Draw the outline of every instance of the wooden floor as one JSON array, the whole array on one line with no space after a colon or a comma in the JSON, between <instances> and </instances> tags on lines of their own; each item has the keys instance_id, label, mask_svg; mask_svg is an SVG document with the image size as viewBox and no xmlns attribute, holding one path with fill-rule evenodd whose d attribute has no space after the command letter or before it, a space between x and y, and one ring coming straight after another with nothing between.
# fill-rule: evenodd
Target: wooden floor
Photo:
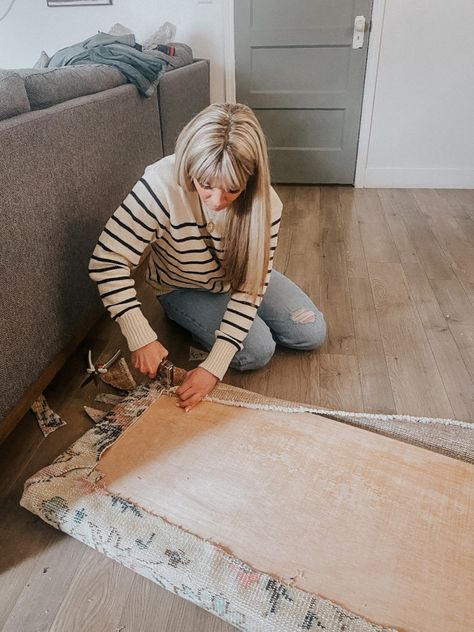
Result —
<instances>
[{"instance_id":1,"label":"wooden floor","mask_svg":"<svg viewBox=\"0 0 474 632\"><path fill-rule=\"evenodd\" d=\"M393 412L474 420L474 190L356 190L351 187L279 186L285 209L275 267L299 284L323 311L330 331L326 342L319 352L301 353L279 349L267 368L243 375L229 370L224 381L266 394L350 411ZM44 440L31 413L25 416L0 449L1 496L0 501L0 629L6 632L119 632L228 632L233 628L43 523L17 505L25 479L50 461L92 426L82 409L84 404L98 408L93 384L80 391L87 348L106 355L123 343L114 324L104 318L70 359L45 393L51 405L68 423ZM190 369L198 364L189 360L189 337L184 331L163 318L149 288L141 288L144 309L176 364Z\"/></svg>"}]
</instances>

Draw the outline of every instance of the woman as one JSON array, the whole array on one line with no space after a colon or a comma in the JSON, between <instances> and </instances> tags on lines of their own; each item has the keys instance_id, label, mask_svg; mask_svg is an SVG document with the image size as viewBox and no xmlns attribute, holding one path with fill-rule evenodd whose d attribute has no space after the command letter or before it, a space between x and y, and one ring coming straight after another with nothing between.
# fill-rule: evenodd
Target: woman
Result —
<instances>
[{"instance_id":1,"label":"woman","mask_svg":"<svg viewBox=\"0 0 474 632\"><path fill-rule=\"evenodd\" d=\"M98 285L102 300L127 340L133 366L152 379L168 353L142 313L129 270L137 265L146 246L152 245L146 278L157 292L159 301L168 316L191 332L195 341L211 352L206 360L188 374L178 390L179 404L187 412L212 390L229 366L241 370L253 369L265 365L273 354L276 343L296 349L314 349L324 341L326 329L323 316L305 294L291 281L271 268L277 241L282 205L270 183L266 142L259 123L249 107L239 104L214 104L199 113L182 131L177 141L175 153L147 167L144 174L107 223L90 260L90 276Z\"/></svg>"}]
</instances>

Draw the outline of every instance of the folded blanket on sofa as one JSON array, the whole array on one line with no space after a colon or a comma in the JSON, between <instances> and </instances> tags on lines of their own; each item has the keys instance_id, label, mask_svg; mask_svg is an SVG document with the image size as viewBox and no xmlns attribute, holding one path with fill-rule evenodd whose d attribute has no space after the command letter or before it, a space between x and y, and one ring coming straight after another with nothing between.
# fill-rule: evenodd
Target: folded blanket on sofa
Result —
<instances>
[{"instance_id":1,"label":"folded blanket on sofa","mask_svg":"<svg viewBox=\"0 0 474 632\"><path fill-rule=\"evenodd\" d=\"M49 61L48 67L57 67L81 64L103 64L113 66L122 72L130 82L134 83L142 94L148 97L152 95L163 73L170 67L174 68L184 65L183 61L187 56L191 57L188 63L193 60L191 49L185 45L181 45L181 54L175 57L156 50L141 51L135 48L136 43L134 34L112 35L101 32L83 41L62 49L55 53Z\"/></svg>"}]
</instances>

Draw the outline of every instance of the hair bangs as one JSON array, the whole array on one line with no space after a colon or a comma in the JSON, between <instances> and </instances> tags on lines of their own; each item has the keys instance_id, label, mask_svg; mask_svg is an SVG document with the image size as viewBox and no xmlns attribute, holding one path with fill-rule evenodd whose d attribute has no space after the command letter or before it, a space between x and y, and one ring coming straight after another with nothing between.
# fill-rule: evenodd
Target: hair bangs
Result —
<instances>
[{"instance_id":1,"label":"hair bangs","mask_svg":"<svg viewBox=\"0 0 474 632\"><path fill-rule=\"evenodd\" d=\"M210 185L228 191L240 191L245 189L250 172L244 168L242 164L232 152L220 149L205 155L196 156L189 171L190 178L195 180L202 185Z\"/></svg>"}]
</instances>

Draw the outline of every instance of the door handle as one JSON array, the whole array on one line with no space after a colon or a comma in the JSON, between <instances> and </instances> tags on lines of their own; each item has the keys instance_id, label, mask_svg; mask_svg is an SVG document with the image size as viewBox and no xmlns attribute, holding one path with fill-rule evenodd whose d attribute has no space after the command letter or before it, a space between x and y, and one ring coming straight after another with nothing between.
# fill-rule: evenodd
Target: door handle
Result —
<instances>
[{"instance_id":1,"label":"door handle","mask_svg":"<svg viewBox=\"0 0 474 632\"><path fill-rule=\"evenodd\" d=\"M352 49L358 49L363 47L365 30L366 26L366 20L364 16L355 16L353 37Z\"/></svg>"}]
</instances>

